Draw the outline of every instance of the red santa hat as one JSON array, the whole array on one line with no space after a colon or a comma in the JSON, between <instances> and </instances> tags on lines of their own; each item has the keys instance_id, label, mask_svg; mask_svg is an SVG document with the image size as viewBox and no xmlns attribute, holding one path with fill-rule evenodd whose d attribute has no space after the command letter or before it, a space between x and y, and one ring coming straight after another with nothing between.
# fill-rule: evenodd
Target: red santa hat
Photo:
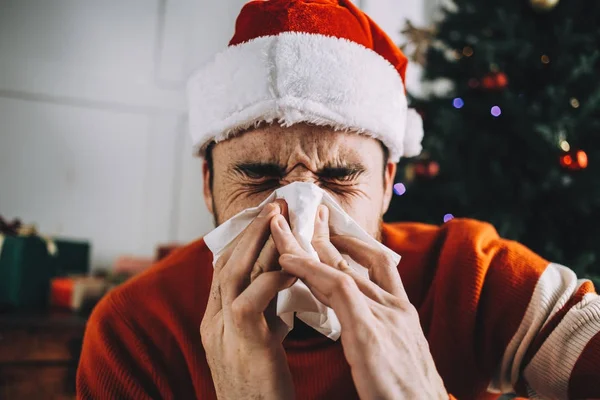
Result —
<instances>
[{"instance_id":1,"label":"red santa hat","mask_svg":"<svg viewBox=\"0 0 600 400\"><path fill-rule=\"evenodd\" d=\"M348 0L254 0L245 5L237 19L235 33L226 49L192 75L188 83L189 116L190 130L194 146L202 156L208 144L225 140L238 133L264 122L277 122L284 126L304 122L367 135L382 141L390 151L390 158L397 162L402 156L409 157L420 154L423 134L422 122L415 110L408 109L405 82L407 58L386 34L364 13Z\"/></svg>"}]
</instances>

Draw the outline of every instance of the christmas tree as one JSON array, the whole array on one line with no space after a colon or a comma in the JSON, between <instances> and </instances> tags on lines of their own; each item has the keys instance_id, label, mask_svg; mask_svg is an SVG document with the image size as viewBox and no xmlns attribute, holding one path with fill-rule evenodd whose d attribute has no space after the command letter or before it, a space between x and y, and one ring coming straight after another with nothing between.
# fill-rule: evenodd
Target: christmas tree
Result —
<instances>
[{"instance_id":1,"label":"christmas tree","mask_svg":"<svg viewBox=\"0 0 600 400\"><path fill-rule=\"evenodd\" d=\"M583 0L458 0L443 9L443 19L430 31L417 29L409 25L407 30L417 42L415 60L423 59L425 81L430 88L444 86L448 89L412 99L412 105L423 115L425 132L423 156L401 161L392 205L386 217L386 221L416 221L439 224L455 217L476 219L492 223L502 237L519 241L547 259L570 267L581 277L590 277L600 284L600 2Z\"/></svg>"}]
</instances>

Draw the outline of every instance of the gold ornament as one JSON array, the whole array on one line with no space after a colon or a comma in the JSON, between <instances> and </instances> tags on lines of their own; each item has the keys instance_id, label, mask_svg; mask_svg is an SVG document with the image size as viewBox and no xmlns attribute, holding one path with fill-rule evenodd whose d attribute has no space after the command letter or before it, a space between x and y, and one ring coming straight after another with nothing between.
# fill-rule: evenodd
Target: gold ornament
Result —
<instances>
[{"instance_id":1,"label":"gold ornament","mask_svg":"<svg viewBox=\"0 0 600 400\"><path fill-rule=\"evenodd\" d=\"M559 2L559 0L529 0L531 6L535 11L540 12L547 12L552 10L556 7Z\"/></svg>"},{"instance_id":2,"label":"gold ornament","mask_svg":"<svg viewBox=\"0 0 600 400\"><path fill-rule=\"evenodd\" d=\"M425 65L428 47L432 45L436 32L435 28L417 28L408 20L406 20L405 28L401 32L407 39L405 43L399 47L409 58L421 66Z\"/></svg>"}]
</instances>

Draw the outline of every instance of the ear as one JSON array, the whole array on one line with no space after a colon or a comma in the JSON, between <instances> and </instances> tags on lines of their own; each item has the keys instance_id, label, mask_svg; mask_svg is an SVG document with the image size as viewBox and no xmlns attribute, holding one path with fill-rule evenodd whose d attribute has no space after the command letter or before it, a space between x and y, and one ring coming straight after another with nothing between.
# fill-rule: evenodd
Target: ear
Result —
<instances>
[{"instance_id":1,"label":"ear","mask_svg":"<svg viewBox=\"0 0 600 400\"><path fill-rule=\"evenodd\" d=\"M394 181L397 169L397 165L390 161L388 161L385 168L384 177L384 186L383 209L383 214L386 213L390 205L393 193L393 189Z\"/></svg>"},{"instance_id":2,"label":"ear","mask_svg":"<svg viewBox=\"0 0 600 400\"><path fill-rule=\"evenodd\" d=\"M211 172L207 161L203 159L202 171L203 169L203 195L205 203L209 212L214 216L212 187L211 183L214 176L211 176Z\"/></svg>"}]
</instances>

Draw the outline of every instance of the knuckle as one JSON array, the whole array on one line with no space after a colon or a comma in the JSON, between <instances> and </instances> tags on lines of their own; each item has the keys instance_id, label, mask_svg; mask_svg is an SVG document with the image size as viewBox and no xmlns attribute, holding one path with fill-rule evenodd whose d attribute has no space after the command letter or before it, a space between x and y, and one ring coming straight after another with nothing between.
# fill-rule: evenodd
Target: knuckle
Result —
<instances>
[{"instance_id":1,"label":"knuckle","mask_svg":"<svg viewBox=\"0 0 600 400\"><path fill-rule=\"evenodd\" d=\"M231 311L233 320L237 323L242 323L246 318L252 311L252 305L248 301L243 298L238 298L232 302L231 307Z\"/></svg>"},{"instance_id":2,"label":"knuckle","mask_svg":"<svg viewBox=\"0 0 600 400\"><path fill-rule=\"evenodd\" d=\"M253 266L253 270L260 272L260 273L268 271L270 269L268 265L262 260L260 258L256 260Z\"/></svg>"},{"instance_id":3,"label":"knuckle","mask_svg":"<svg viewBox=\"0 0 600 400\"><path fill-rule=\"evenodd\" d=\"M212 325L208 320L207 322L206 317L202 322L200 326L200 334L202 342L205 346L213 341L213 332Z\"/></svg>"},{"instance_id":4,"label":"knuckle","mask_svg":"<svg viewBox=\"0 0 600 400\"><path fill-rule=\"evenodd\" d=\"M319 246L327 245L330 241L328 236L323 234L318 233L314 235L311 241L311 244L316 245L321 245Z\"/></svg>"},{"instance_id":5,"label":"knuckle","mask_svg":"<svg viewBox=\"0 0 600 400\"><path fill-rule=\"evenodd\" d=\"M366 325L363 325L358 329L355 331L356 339L359 343L368 344L374 343L377 342L377 335L373 330L372 328Z\"/></svg>"},{"instance_id":6,"label":"knuckle","mask_svg":"<svg viewBox=\"0 0 600 400\"><path fill-rule=\"evenodd\" d=\"M207 330L206 316L202 321L200 326L200 330L201 336L205 337L204 336L208 333Z\"/></svg>"},{"instance_id":7,"label":"knuckle","mask_svg":"<svg viewBox=\"0 0 600 400\"><path fill-rule=\"evenodd\" d=\"M383 265L391 269L395 268L396 266L396 264L393 257L390 255L386 253L384 253L382 259L382 265Z\"/></svg>"},{"instance_id":8,"label":"knuckle","mask_svg":"<svg viewBox=\"0 0 600 400\"><path fill-rule=\"evenodd\" d=\"M356 284L352 277L348 275L344 274L340 274L336 279L334 283L335 283L335 290L340 293L347 294L348 294L356 288Z\"/></svg>"},{"instance_id":9,"label":"knuckle","mask_svg":"<svg viewBox=\"0 0 600 400\"><path fill-rule=\"evenodd\" d=\"M273 203L269 203L263 208L262 212L258 215L257 219L264 220L270 220L274 215L274 214L278 209L279 208L277 204Z\"/></svg>"},{"instance_id":10,"label":"knuckle","mask_svg":"<svg viewBox=\"0 0 600 400\"><path fill-rule=\"evenodd\" d=\"M344 258L340 257L336 262L336 263L335 267L341 271L347 273L352 272L352 271L349 265Z\"/></svg>"},{"instance_id":11,"label":"knuckle","mask_svg":"<svg viewBox=\"0 0 600 400\"><path fill-rule=\"evenodd\" d=\"M253 267L250 274L251 278L251 281L257 280L256 279L267 271L266 267L261 264L263 263L257 262L256 262Z\"/></svg>"}]
</instances>

